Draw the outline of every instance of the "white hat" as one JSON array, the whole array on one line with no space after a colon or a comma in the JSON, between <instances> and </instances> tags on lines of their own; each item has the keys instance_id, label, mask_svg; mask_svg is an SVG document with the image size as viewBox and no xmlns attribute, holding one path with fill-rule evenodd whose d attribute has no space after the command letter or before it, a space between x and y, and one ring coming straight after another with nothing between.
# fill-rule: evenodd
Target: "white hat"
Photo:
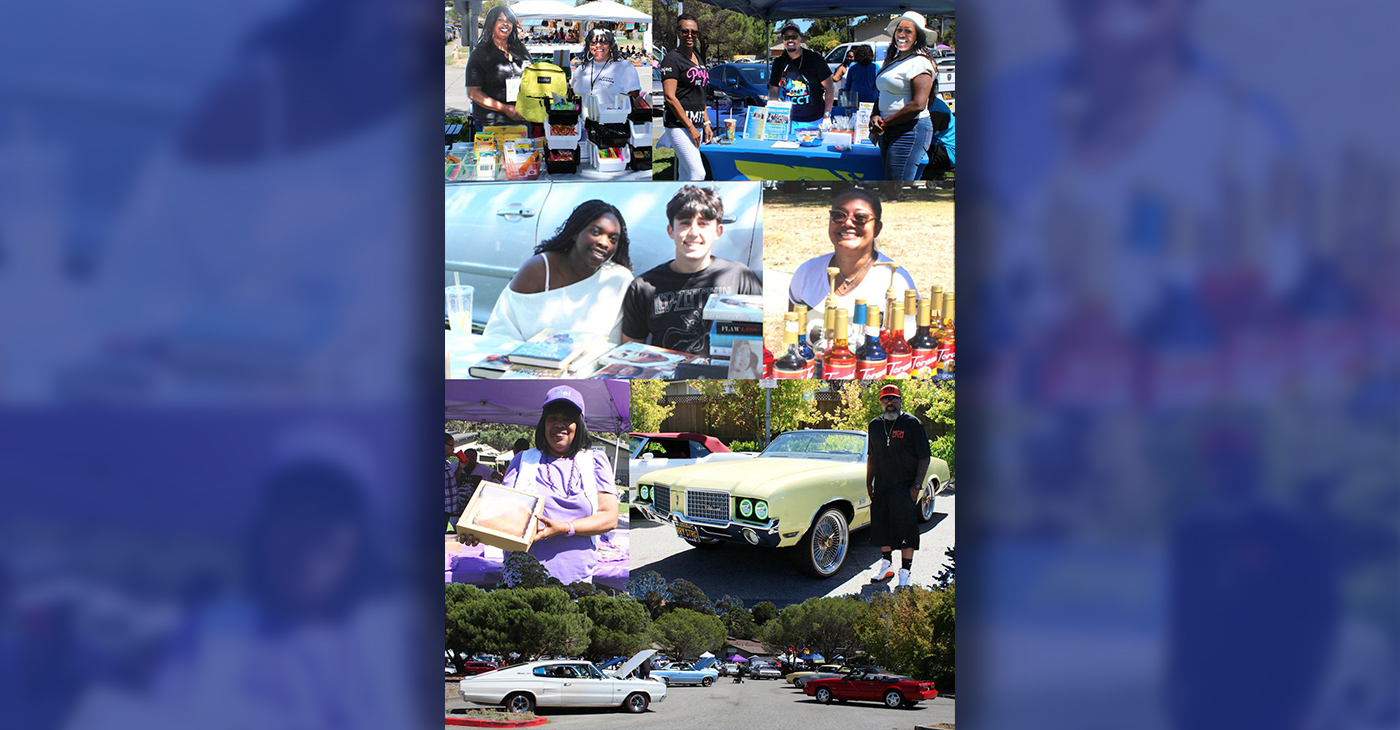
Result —
<instances>
[{"instance_id":1,"label":"white hat","mask_svg":"<svg viewBox=\"0 0 1400 730\"><path fill-rule=\"evenodd\" d=\"M901 15L891 20L885 28L885 33L893 37L895 30L901 21L908 20L914 23L915 27L924 33L924 40L926 45L933 45L936 40L936 32L927 27L927 23L925 17L921 14L915 11L906 11Z\"/></svg>"}]
</instances>

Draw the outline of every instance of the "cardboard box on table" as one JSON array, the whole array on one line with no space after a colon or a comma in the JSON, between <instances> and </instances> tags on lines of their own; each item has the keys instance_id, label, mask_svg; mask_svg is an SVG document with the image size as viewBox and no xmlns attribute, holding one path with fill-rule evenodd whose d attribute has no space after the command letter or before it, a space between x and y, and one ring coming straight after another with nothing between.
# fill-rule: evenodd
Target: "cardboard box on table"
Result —
<instances>
[{"instance_id":1,"label":"cardboard box on table","mask_svg":"<svg viewBox=\"0 0 1400 730\"><path fill-rule=\"evenodd\" d=\"M475 537L481 543L509 551L527 551L533 541L544 500L532 492L514 489L494 482L481 482L454 526L458 535ZM503 513L516 517L522 514L526 515L522 532L518 534L477 522L502 517Z\"/></svg>"}]
</instances>

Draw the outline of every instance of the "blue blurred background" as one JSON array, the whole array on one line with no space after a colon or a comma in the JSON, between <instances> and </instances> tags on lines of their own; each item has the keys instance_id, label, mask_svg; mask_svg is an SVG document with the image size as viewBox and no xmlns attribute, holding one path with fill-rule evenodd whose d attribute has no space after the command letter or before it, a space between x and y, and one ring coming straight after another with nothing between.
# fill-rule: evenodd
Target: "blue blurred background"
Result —
<instances>
[{"instance_id":1,"label":"blue blurred background","mask_svg":"<svg viewBox=\"0 0 1400 730\"><path fill-rule=\"evenodd\" d=\"M984 0L959 7L963 151L958 208L963 449L962 723L977 728L1400 728L1400 215L1400 104L1394 91L1400 7L1392 3L1192 0ZM0 545L0 703L6 728L136 727L380 728L436 725L441 595L434 499L441 218L436 163L436 5L391 0L75 3L0 9Z\"/></svg>"}]
</instances>

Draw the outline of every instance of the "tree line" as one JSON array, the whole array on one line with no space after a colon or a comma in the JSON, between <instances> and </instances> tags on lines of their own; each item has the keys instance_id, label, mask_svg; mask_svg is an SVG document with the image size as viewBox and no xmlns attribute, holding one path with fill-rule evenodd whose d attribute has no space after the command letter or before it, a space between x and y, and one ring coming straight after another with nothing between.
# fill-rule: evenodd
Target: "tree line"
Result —
<instances>
[{"instance_id":1,"label":"tree line","mask_svg":"<svg viewBox=\"0 0 1400 730\"><path fill-rule=\"evenodd\" d=\"M944 693L955 688L955 565L951 549L948 562L933 589L916 588L866 596L818 597L780 609L765 601L748 608L740 599L727 595L713 601L696 585L683 579L668 581L652 570L631 576L626 593L613 594L590 584L561 585L558 581L528 567L508 566L508 578L494 591L455 583L446 586L446 648L466 655L497 654L522 661L545 656L581 657L601 661L656 646L675 659L693 659L706 651L719 654L731 638L760 641L770 654L807 650L830 659L841 656L854 663L874 663L896 673L933 680Z\"/></svg>"}]
</instances>

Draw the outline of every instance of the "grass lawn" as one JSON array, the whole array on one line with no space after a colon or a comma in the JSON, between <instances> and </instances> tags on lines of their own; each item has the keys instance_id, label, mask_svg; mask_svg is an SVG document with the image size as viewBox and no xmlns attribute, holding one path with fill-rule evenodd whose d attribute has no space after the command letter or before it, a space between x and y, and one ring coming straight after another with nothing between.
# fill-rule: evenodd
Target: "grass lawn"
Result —
<instances>
[{"instance_id":1,"label":"grass lawn","mask_svg":"<svg viewBox=\"0 0 1400 730\"><path fill-rule=\"evenodd\" d=\"M911 189L902 202L884 202L882 213L882 230L875 247L909 271L923 297L934 284L954 291L954 204L952 190ZM765 270L792 274L803 261L832 251L826 223L832 193L828 190L793 192L769 189L764 196L764 242L763 257ZM765 340L772 351L781 340L782 311L765 311Z\"/></svg>"}]
</instances>

